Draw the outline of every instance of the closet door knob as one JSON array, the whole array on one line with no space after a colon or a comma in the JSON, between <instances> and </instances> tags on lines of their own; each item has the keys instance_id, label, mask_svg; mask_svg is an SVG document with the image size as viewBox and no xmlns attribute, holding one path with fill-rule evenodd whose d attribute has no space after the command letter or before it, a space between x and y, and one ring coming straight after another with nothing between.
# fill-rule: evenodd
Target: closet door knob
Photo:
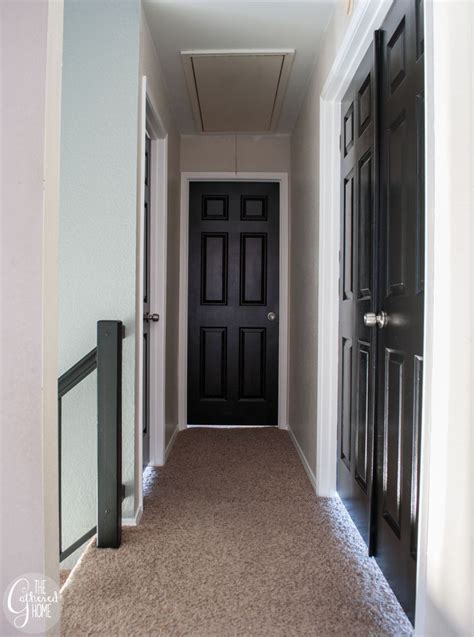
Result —
<instances>
[{"instance_id":1,"label":"closet door knob","mask_svg":"<svg viewBox=\"0 0 474 637\"><path fill-rule=\"evenodd\" d=\"M388 324L388 316L386 312L382 311L378 314L371 312L364 314L364 322L365 326L370 327L375 327L377 326L382 329Z\"/></svg>"}]
</instances>

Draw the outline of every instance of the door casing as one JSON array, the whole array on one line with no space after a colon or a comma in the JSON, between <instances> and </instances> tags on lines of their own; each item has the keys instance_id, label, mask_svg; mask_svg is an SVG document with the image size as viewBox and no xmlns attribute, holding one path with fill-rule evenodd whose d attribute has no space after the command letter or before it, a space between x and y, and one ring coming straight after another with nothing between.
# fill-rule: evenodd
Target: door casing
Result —
<instances>
[{"instance_id":1,"label":"door casing","mask_svg":"<svg viewBox=\"0 0 474 637\"><path fill-rule=\"evenodd\" d=\"M151 138L151 178L152 182L151 201L150 284L152 312L158 312L161 320L151 326L150 371L150 386L157 390L150 392L150 464L160 466L164 464L165 433L165 397L164 393L165 379L167 238L167 207L168 203L167 181L168 141L166 129L147 90L146 76L142 76L141 83L139 114L139 142L138 147L139 167L137 178L137 238L136 259L135 368L135 482L138 506L134 518L124 518L121 522L125 525L135 525L139 522L143 508L142 471L143 453L142 443L143 397L143 274L144 248L143 217L144 187L144 149L145 131L147 130Z\"/></svg>"},{"instance_id":2,"label":"door casing","mask_svg":"<svg viewBox=\"0 0 474 637\"><path fill-rule=\"evenodd\" d=\"M338 413L339 273L340 215L340 156L339 143L341 112L341 103L354 75L373 41L374 32L379 29L392 5L392 0L377 3L361 3L356 6L344 40L321 93L320 128L320 198L319 209L327 214L320 214L319 233L318 363L316 473L317 495L324 497L336 496L337 417Z\"/></svg>"},{"instance_id":3,"label":"door casing","mask_svg":"<svg viewBox=\"0 0 474 637\"><path fill-rule=\"evenodd\" d=\"M181 177L180 252L180 288L179 311L179 348L178 413L180 430L187 429L187 386L188 334L188 271L189 249L189 184L193 181L242 181L277 182L280 186L280 248L279 252L280 270L279 292L280 296L279 327L279 366L278 401L278 428L288 430L288 357L289 261L289 222L288 173L206 172L182 172Z\"/></svg>"}]
</instances>

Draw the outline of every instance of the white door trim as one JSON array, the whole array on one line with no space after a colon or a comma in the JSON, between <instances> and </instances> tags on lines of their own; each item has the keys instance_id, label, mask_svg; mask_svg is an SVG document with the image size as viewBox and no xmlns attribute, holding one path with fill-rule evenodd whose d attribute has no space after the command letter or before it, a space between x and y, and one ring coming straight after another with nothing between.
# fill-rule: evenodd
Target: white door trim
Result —
<instances>
[{"instance_id":1,"label":"white door trim","mask_svg":"<svg viewBox=\"0 0 474 637\"><path fill-rule=\"evenodd\" d=\"M160 137L151 129L152 138L151 143L151 166L152 180L151 203L151 253L150 270L151 296L151 311L159 314L159 321L151 326L152 332L150 370L150 386L154 389L150 393L150 456L149 465L162 466L165 461L165 389L166 367L166 294L167 260L167 227L168 173L167 159L168 155L168 136Z\"/></svg>"},{"instance_id":2,"label":"white door trim","mask_svg":"<svg viewBox=\"0 0 474 637\"><path fill-rule=\"evenodd\" d=\"M282 429L288 429L288 366L289 286L289 220L288 173L206 172L181 172L180 255L180 290L179 313L179 384L178 389L179 411L179 428L184 430L187 426L187 362L188 318L188 271L189 205L189 184L193 181L245 181L276 182L280 183L280 299L279 322L279 382L278 405L278 426Z\"/></svg>"},{"instance_id":3,"label":"white door trim","mask_svg":"<svg viewBox=\"0 0 474 637\"><path fill-rule=\"evenodd\" d=\"M339 299L338 294L340 226L340 151L339 146L340 124L340 104L354 74L373 40L373 32L380 27L392 4L392 0L376 3L357 3L345 37L322 91L320 102L320 159L319 282L318 325L317 443L316 448L316 494L323 497L335 496L336 491L337 420Z\"/></svg>"},{"instance_id":4,"label":"white door trim","mask_svg":"<svg viewBox=\"0 0 474 637\"><path fill-rule=\"evenodd\" d=\"M134 519L139 520L143 506L143 482L142 478L143 446L142 432L143 418L143 274L144 252L143 216L145 167L144 162L144 142L147 129L151 139L152 206L151 213L151 255L150 278L152 311L160 314L160 321L151 325L151 342L150 385L157 389L150 395L150 465L164 465L165 442L164 391L165 380L166 280L167 256L167 210L168 200L167 183L168 143L167 132L147 88L146 76L142 76L140 93L137 185L136 298L135 335L136 339L135 378L136 399L135 404L135 488L136 499Z\"/></svg>"}]
</instances>

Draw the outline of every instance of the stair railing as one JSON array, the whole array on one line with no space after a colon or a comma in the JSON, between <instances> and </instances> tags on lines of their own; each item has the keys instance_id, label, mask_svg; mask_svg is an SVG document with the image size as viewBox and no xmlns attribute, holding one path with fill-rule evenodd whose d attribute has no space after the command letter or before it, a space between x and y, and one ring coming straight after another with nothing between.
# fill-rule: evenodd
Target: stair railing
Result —
<instances>
[{"instance_id":1,"label":"stair railing","mask_svg":"<svg viewBox=\"0 0 474 637\"><path fill-rule=\"evenodd\" d=\"M97 547L102 548L119 548L121 541L121 510L124 493L122 482L122 341L125 335L125 330L121 321L98 321L97 328L97 346L60 377L58 381L59 468L59 514L60 562L66 559L95 534L97 534ZM62 400L64 396L92 373L97 368L97 524L67 547L63 547L62 528L62 506L61 475L62 453Z\"/></svg>"}]
</instances>

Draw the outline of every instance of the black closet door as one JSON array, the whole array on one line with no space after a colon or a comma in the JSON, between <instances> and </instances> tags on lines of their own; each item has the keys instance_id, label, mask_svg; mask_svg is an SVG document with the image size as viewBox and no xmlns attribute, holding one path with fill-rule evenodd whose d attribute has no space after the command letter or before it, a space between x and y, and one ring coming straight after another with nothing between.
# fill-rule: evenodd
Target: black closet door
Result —
<instances>
[{"instance_id":1,"label":"black closet door","mask_svg":"<svg viewBox=\"0 0 474 637\"><path fill-rule=\"evenodd\" d=\"M423 2L419 0L396 0L356 74L342 104L341 139L341 191L339 398L337 484L340 496L410 619L414 619L415 607L420 447L423 364L424 275L424 119Z\"/></svg>"},{"instance_id":2,"label":"black closet door","mask_svg":"<svg viewBox=\"0 0 474 637\"><path fill-rule=\"evenodd\" d=\"M340 266L339 401L337 479L338 492L365 541L369 543L371 522L374 430L375 333L364 324L364 314L375 310L376 304L374 285L374 231L376 136L376 85L374 73L374 45L372 45L357 71L342 103L341 140L341 237Z\"/></svg>"},{"instance_id":3,"label":"black closet door","mask_svg":"<svg viewBox=\"0 0 474 637\"><path fill-rule=\"evenodd\" d=\"M379 311L387 313L387 326L378 330L377 391L377 500L375 557L410 619L414 619L415 605L419 476L423 362L424 274L424 117L423 2L419 0L401 1L396 1L382 27L381 129L379 271Z\"/></svg>"}]
</instances>

